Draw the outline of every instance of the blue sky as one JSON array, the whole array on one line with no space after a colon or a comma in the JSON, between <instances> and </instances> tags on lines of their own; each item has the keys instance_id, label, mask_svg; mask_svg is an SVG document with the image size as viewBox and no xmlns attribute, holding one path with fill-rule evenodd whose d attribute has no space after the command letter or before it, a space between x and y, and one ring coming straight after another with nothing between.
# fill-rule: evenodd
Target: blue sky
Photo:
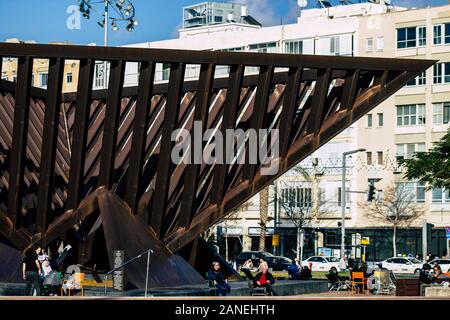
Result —
<instances>
[{"instance_id":1,"label":"blue sky","mask_svg":"<svg viewBox=\"0 0 450 320\"><path fill-rule=\"evenodd\" d=\"M0 11L2 15L0 22L0 42L10 38L18 38L22 40L34 40L40 43L47 43L53 41L68 41L78 44L86 44L92 42L103 44L103 30L96 23L100 19L98 15L92 16L90 20L82 18L80 30L71 30L66 27L66 21L69 15L66 11L69 6L77 4L77 0L0 0ZM188 0L132 0L136 8L139 25L132 33L122 30L110 33L110 45L117 45L173 38L177 36L177 29L181 26L182 12L182 6L189 5L202 1ZM251 14L265 25L273 25L281 23L290 23L294 22L299 9L296 4L297 0L236 0L235 2L248 3ZM394 4L399 6L416 7L447 4L449 0L392 0ZM317 0L308 0L308 6L314 5ZM335 3L339 0L330 0Z\"/></svg>"}]
</instances>

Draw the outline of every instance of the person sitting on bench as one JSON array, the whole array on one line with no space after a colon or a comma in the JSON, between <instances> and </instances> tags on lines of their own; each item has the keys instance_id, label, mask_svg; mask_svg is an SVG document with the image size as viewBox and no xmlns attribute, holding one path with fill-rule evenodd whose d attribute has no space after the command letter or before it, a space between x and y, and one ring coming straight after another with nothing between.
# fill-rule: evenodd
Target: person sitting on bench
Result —
<instances>
[{"instance_id":1,"label":"person sitting on bench","mask_svg":"<svg viewBox=\"0 0 450 320\"><path fill-rule=\"evenodd\" d=\"M301 272L298 265L297 264L295 260L292 260L292 262L288 267L288 274L290 279L295 280L299 280L300 278Z\"/></svg>"},{"instance_id":2,"label":"person sitting on bench","mask_svg":"<svg viewBox=\"0 0 450 320\"><path fill-rule=\"evenodd\" d=\"M253 282L255 287L261 287L266 288L266 293L270 295L273 292L270 286L274 284L275 280L273 276L268 270L268 266L266 262L262 262L260 265L260 270L262 271L255 275Z\"/></svg>"},{"instance_id":3,"label":"person sitting on bench","mask_svg":"<svg viewBox=\"0 0 450 320\"><path fill-rule=\"evenodd\" d=\"M216 294L219 296L225 296L230 293L231 289L230 285L228 283L222 270L220 270L221 267L219 262L215 261L212 263L212 267L213 268L208 271L208 280L209 280L213 281L216 288Z\"/></svg>"}]
</instances>

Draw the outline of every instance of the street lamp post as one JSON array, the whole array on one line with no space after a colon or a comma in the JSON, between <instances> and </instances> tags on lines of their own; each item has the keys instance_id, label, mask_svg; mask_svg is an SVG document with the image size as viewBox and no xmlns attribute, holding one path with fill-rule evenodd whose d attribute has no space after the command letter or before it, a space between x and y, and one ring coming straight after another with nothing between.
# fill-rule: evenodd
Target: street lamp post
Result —
<instances>
[{"instance_id":1,"label":"street lamp post","mask_svg":"<svg viewBox=\"0 0 450 320\"><path fill-rule=\"evenodd\" d=\"M134 27L138 25L138 22L135 18L135 9L131 0L105 0L92 2L92 0L78 0L80 11L86 19L90 18L91 11L98 12L93 6L97 4L104 4L104 12L102 21L98 21L98 25L104 29L104 46L108 47L108 37L109 25L108 21L111 20L111 27L113 31L119 30L119 22L126 22L126 30L130 32L134 31ZM107 63L106 60L103 64L103 87L107 89ZM110 14L110 8L112 8L116 15Z\"/></svg>"},{"instance_id":2,"label":"street lamp post","mask_svg":"<svg viewBox=\"0 0 450 320\"><path fill-rule=\"evenodd\" d=\"M356 153L366 151L366 149L356 149L358 150L353 150L345 152L342 155L342 176L341 197L341 248L340 253L341 257L343 257L345 253L345 218L346 196L345 186L346 174L346 156Z\"/></svg>"}]
</instances>

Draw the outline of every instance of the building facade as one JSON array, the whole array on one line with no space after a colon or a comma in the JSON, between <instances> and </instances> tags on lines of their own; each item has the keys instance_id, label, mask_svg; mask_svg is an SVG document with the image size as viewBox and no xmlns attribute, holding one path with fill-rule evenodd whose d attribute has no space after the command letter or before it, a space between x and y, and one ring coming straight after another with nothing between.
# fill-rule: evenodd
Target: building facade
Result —
<instances>
[{"instance_id":1,"label":"building facade","mask_svg":"<svg viewBox=\"0 0 450 320\"><path fill-rule=\"evenodd\" d=\"M75 60L65 60L64 73L62 88L62 92L76 92L78 80L79 65L79 61ZM34 59L31 83L35 87L46 89L48 81L49 59ZM1 79L16 82L17 78L17 70L18 62L16 58L6 58L3 58L3 60ZM7 42L14 43L19 43L23 41L16 39L8 39ZM25 43L34 43L32 40ZM53 43L56 44L65 44L63 43Z\"/></svg>"}]
</instances>

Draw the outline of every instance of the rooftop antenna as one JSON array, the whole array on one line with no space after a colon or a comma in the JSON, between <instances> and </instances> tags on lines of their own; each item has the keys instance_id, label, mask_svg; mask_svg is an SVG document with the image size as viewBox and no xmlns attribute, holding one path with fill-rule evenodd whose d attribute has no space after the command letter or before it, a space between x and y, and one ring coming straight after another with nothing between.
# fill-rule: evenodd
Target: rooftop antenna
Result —
<instances>
[{"instance_id":1,"label":"rooftop antenna","mask_svg":"<svg viewBox=\"0 0 450 320\"><path fill-rule=\"evenodd\" d=\"M301 16L301 13L303 9L304 8L306 7L308 3L307 4L307 0L298 0L297 3L300 8L300 12L299 16Z\"/></svg>"}]
</instances>

